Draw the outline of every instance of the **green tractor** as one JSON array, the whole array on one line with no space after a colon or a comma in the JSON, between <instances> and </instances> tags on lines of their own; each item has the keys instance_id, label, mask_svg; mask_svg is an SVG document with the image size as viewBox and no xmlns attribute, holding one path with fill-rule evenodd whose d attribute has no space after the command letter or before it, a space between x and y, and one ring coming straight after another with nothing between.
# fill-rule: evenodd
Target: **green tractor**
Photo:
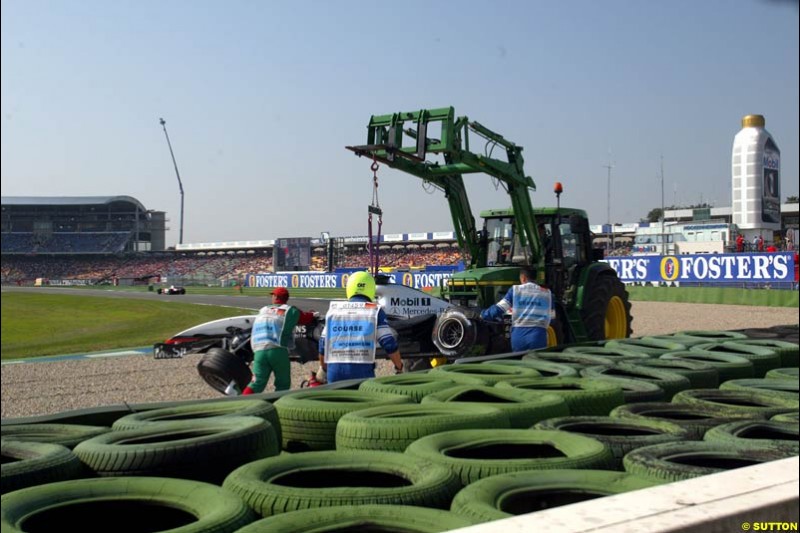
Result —
<instances>
[{"instance_id":1,"label":"green tractor","mask_svg":"<svg viewBox=\"0 0 800 533\"><path fill-rule=\"evenodd\" d=\"M612 267L602 261L602 250L594 250L587 216L583 210L560 207L561 184L555 184L559 207L534 209L528 191L536 189L532 178L524 174L522 148L466 116L456 117L453 107L444 108L372 116L369 123L367 145L346 147L357 154L413 175L444 192L450 208L455 234L468 268L452 276L441 288L442 297L457 307L441 313L434 327L433 340L441 354L449 358L508 352L510 348L508 341L508 322L502 327L480 321L479 311L498 301L509 288L518 282L520 267L536 266L539 283L552 290L557 314L548 331L549 345L628 337L632 331L628 294ZM477 228L470 206L462 175L484 172L497 181L509 195L512 208L482 211L483 227ZM483 154L470 151L470 142L483 148ZM492 156L496 153L505 152L505 161Z\"/></svg>"}]
</instances>

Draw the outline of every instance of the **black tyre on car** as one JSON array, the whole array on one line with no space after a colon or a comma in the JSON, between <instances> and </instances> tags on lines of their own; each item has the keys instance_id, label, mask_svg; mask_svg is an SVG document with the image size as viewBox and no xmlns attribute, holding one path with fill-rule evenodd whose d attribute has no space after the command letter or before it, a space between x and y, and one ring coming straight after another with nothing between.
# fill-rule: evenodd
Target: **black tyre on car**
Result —
<instances>
[{"instance_id":1,"label":"black tyre on car","mask_svg":"<svg viewBox=\"0 0 800 533\"><path fill-rule=\"evenodd\" d=\"M252 378L251 370L243 360L234 354L221 348L211 348L202 357L197 366L198 373L207 384L219 392L224 393L229 384L233 381L240 391L249 385Z\"/></svg>"}]
</instances>

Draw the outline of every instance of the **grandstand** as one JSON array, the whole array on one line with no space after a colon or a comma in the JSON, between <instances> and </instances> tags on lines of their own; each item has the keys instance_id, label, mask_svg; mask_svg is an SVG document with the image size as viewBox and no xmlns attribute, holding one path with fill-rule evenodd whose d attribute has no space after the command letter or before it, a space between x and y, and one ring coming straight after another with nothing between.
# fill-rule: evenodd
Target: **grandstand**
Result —
<instances>
[{"instance_id":1,"label":"grandstand","mask_svg":"<svg viewBox=\"0 0 800 533\"><path fill-rule=\"evenodd\" d=\"M22 254L110 254L143 251L163 251L165 247L165 212L148 210L135 198L128 196L93 196L89 197L2 197L2 255Z\"/></svg>"}]
</instances>

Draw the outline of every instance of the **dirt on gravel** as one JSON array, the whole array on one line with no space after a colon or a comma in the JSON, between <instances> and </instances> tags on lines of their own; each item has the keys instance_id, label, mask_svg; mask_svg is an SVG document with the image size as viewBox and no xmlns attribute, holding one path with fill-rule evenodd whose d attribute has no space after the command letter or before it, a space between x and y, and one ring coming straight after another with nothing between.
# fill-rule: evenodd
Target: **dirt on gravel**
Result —
<instances>
[{"instance_id":1,"label":"dirt on gravel","mask_svg":"<svg viewBox=\"0 0 800 533\"><path fill-rule=\"evenodd\" d=\"M146 355L129 356L49 362L4 364L2 368L2 385L1 402L3 419L57 413L83 408L111 405L217 398L221 395L204 383L195 369L199 356L191 356L175 360L155 360ZM723 330L766 327L798 323L798 309L723 305L652 302L633 302L632 308L634 336L662 334L691 329ZM316 363L299 364L292 363L292 386L297 389L316 367ZM379 361L377 375L388 375L394 372L390 361Z\"/></svg>"}]
</instances>

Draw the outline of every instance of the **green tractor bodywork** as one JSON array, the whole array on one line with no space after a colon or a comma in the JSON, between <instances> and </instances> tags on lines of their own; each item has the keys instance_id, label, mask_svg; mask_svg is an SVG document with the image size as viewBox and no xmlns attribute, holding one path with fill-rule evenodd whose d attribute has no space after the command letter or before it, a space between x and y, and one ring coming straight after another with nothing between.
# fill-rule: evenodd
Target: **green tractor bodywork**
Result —
<instances>
[{"instance_id":1,"label":"green tractor bodywork","mask_svg":"<svg viewBox=\"0 0 800 533\"><path fill-rule=\"evenodd\" d=\"M367 145L346 147L354 152L416 176L442 190L449 203L456 238L468 265L465 271L454 274L442 288L442 296L452 303L477 310L495 303L512 286L518 282L520 268L526 266L536 267L540 284L546 285L553 292L556 309L553 334L559 342L576 342L629 336L631 332L627 293L613 270L592 249L588 220L585 211L568 208L533 208L528 190L536 190L533 179L524 174L522 148L467 117L456 117L453 107L372 116L369 123ZM480 230L476 225L466 191L463 174L484 173L498 180L510 197L512 208L488 210L481 213L484 223ZM505 151L506 161L491 157L496 149ZM470 141L484 149L484 154L470 152ZM436 127L440 138L430 138ZM439 161L428 161L432 153Z\"/></svg>"}]
</instances>

